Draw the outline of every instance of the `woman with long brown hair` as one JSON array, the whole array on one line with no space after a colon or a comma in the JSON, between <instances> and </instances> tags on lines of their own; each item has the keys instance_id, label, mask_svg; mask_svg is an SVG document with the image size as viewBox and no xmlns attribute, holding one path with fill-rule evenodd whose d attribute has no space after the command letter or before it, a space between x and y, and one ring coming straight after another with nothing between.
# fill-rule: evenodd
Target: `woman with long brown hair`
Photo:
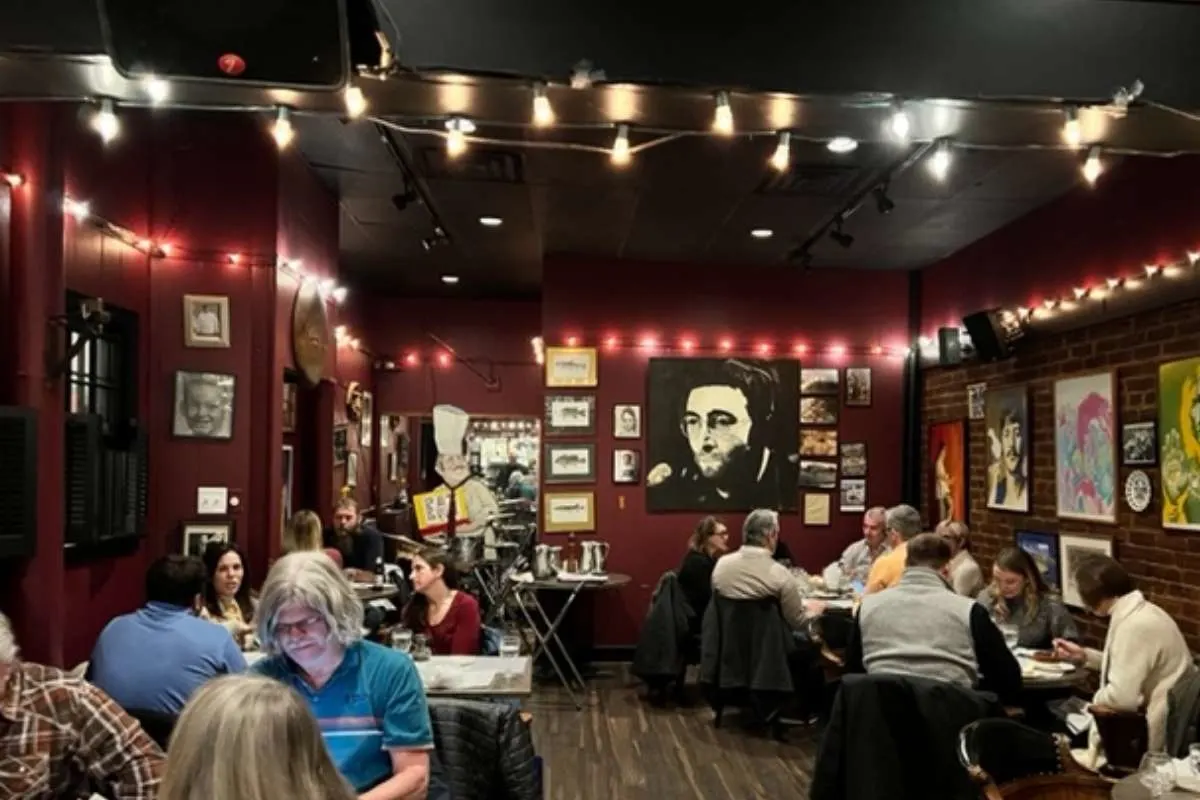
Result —
<instances>
[{"instance_id":1,"label":"woman with long brown hair","mask_svg":"<svg viewBox=\"0 0 1200 800\"><path fill-rule=\"evenodd\" d=\"M1049 591L1031 555L1015 546L1000 551L994 562L992 584L981 592L977 600L989 610L997 622L1015 625L1019 629L1017 646L1033 649L1046 649L1051 647L1055 639L1076 640L1080 637L1074 620L1058 597Z\"/></svg>"},{"instance_id":2,"label":"woman with long brown hair","mask_svg":"<svg viewBox=\"0 0 1200 800\"><path fill-rule=\"evenodd\" d=\"M712 573L718 558L728 550L728 529L717 517L707 516L700 520L690 538L689 546L678 571L678 582L684 595L695 614L694 630L699 632L699 622L703 617L711 595Z\"/></svg>"},{"instance_id":3,"label":"woman with long brown hair","mask_svg":"<svg viewBox=\"0 0 1200 800\"><path fill-rule=\"evenodd\" d=\"M411 579L414 595L405 607L402 616L404 625L416 633L428 636L431 651L436 655L479 655L481 647L481 616L477 599L468 592L459 589L460 573L450 556L444 551L437 548L424 548L412 558Z\"/></svg>"},{"instance_id":4,"label":"woman with long brown hair","mask_svg":"<svg viewBox=\"0 0 1200 800\"><path fill-rule=\"evenodd\" d=\"M203 559L207 574L203 597L203 605L200 616L225 626L239 645L245 650L253 631L254 617L258 602L252 591L244 554L237 545L231 542L212 542L205 548Z\"/></svg>"}]
</instances>

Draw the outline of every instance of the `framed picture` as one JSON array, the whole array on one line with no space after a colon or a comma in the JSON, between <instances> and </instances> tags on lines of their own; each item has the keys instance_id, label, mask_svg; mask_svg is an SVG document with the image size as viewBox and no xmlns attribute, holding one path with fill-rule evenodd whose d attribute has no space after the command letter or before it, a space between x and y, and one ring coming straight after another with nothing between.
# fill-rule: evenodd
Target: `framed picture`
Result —
<instances>
[{"instance_id":1,"label":"framed picture","mask_svg":"<svg viewBox=\"0 0 1200 800\"><path fill-rule=\"evenodd\" d=\"M396 451L387 452L387 480L392 483L398 482L398 466L399 460Z\"/></svg>"},{"instance_id":2,"label":"framed picture","mask_svg":"<svg viewBox=\"0 0 1200 800\"><path fill-rule=\"evenodd\" d=\"M1030 509L1029 474L1029 439L1028 394L1026 385L987 391L985 397L985 420L988 444L987 467L987 508L999 510L1028 513Z\"/></svg>"},{"instance_id":3,"label":"framed picture","mask_svg":"<svg viewBox=\"0 0 1200 800\"><path fill-rule=\"evenodd\" d=\"M217 542L227 543L233 540L233 521L224 522L192 522L184 523L182 527L182 542L181 546L182 554L201 558L205 550L210 543Z\"/></svg>"},{"instance_id":4,"label":"framed picture","mask_svg":"<svg viewBox=\"0 0 1200 800\"><path fill-rule=\"evenodd\" d=\"M933 422L929 425L927 457L928 482L930 489L930 504L931 528L942 521L953 520L967 523L969 510L967 472L968 467L966 425L963 420Z\"/></svg>"},{"instance_id":5,"label":"framed picture","mask_svg":"<svg viewBox=\"0 0 1200 800\"><path fill-rule=\"evenodd\" d=\"M870 407L872 403L872 371L870 367L846 367L845 394L845 405L849 407Z\"/></svg>"},{"instance_id":6,"label":"framed picture","mask_svg":"<svg viewBox=\"0 0 1200 800\"><path fill-rule=\"evenodd\" d=\"M1074 577L1075 570L1081 561L1091 554L1098 554L1113 557L1113 543L1111 537L1106 536L1102 537L1067 533L1060 533L1058 537L1059 543L1059 562L1061 570L1062 598L1065 604L1078 608L1084 608Z\"/></svg>"},{"instance_id":7,"label":"framed picture","mask_svg":"<svg viewBox=\"0 0 1200 800\"><path fill-rule=\"evenodd\" d=\"M543 531L548 532L581 532L595 530L594 492L546 492L544 496L544 510Z\"/></svg>"},{"instance_id":8,"label":"framed picture","mask_svg":"<svg viewBox=\"0 0 1200 800\"><path fill-rule=\"evenodd\" d=\"M1130 423L1122 425L1122 451L1123 465L1130 466L1155 465L1156 461L1156 422L1146 422Z\"/></svg>"},{"instance_id":9,"label":"framed picture","mask_svg":"<svg viewBox=\"0 0 1200 800\"><path fill-rule=\"evenodd\" d=\"M284 520L290 520L292 516L292 505L294 478L294 449L292 445L282 445L282 511Z\"/></svg>"},{"instance_id":10,"label":"framed picture","mask_svg":"<svg viewBox=\"0 0 1200 800\"><path fill-rule=\"evenodd\" d=\"M1037 566L1038 570L1046 584L1052 591L1061 592L1062 586L1059 556L1059 547L1058 536L1053 533L1024 530L1017 530L1015 536L1017 547L1030 555Z\"/></svg>"},{"instance_id":11,"label":"framed picture","mask_svg":"<svg viewBox=\"0 0 1200 800\"><path fill-rule=\"evenodd\" d=\"M967 390L968 420L981 420L985 419L985 396L987 384L982 382L968 385Z\"/></svg>"},{"instance_id":12,"label":"framed picture","mask_svg":"<svg viewBox=\"0 0 1200 800\"><path fill-rule=\"evenodd\" d=\"M334 467L346 463L348 450L348 428L346 424L335 425L333 432L333 447Z\"/></svg>"},{"instance_id":13,"label":"framed picture","mask_svg":"<svg viewBox=\"0 0 1200 800\"><path fill-rule=\"evenodd\" d=\"M816 457L836 457L838 453L838 434L836 429L801 429L800 434L800 445L799 452L801 456Z\"/></svg>"},{"instance_id":14,"label":"framed picture","mask_svg":"<svg viewBox=\"0 0 1200 800\"><path fill-rule=\"evenodd\" d=\"M802 368L800 372L800 396L838 396L840 388L840 374L838 368Z\"/></svg>"},{"instance_id":15,"label":"framed picture","mask_svg":"<svg viewBox=\"0 0 1200 800\"><path fill-rule=\"evenodd\" d=\"M641 437L642 415L641 406L636 404L615 404L613 410L613 435L615 439L637 439Z\"/></svg>"},{"instance_id":16,"label":"framed picture","mask_svg":"<svg viewBox=\"0 0 1200 800\"><path fill-rule=\"evenodd\" d=\"M1054 385L1055 453L1055 473L1057 504L1057 515L1062 518L1115 523L1119 485L1116 443L1117 430L1114 371L1056 380Z\"/></svg>"},{"instance_id":17,"label":"framed picture","mask_svg":"<svg viewBox=\"0 0 1200 800\"><path fill-rule=\"evenodd\" d=\"M197 348L230 348L230 331L229 298L225 296L203 295L183 295L183 319L185 346Z\"/></svg>"},{"instance_id":18,"label":"framed picture","mask_svg":"<svg viewBox=\"0 0 1200 800\"><path fill-rule=\"evenodd\" d=\"M867 444L862 442L853 442L851 443L841 443L840 448L840 470L843 477L865 477L867 473Z\"/></svg>"},{"instance_id":19,"label":"framed picture","mask_svg":"<svg viewBox=\"0 0 1200 800\"><path fill-rule=\"evenodd\" d=\"M286 381L283 385L282 408L282 428L284 433L294 433L296 425L297 384Z\"/></svg>"},{"instance_id":20,"label":"framed picture","mask_svg":"<svg viewBox=\"0 0 1200 800\"><path fill-rule=\"evenodd\" d=\"M1197 436L1200 429L1200 356L1160 365L1158 381L1158 413L1157 438L1162 490L1162 524L1164 528L1180 530L1200 530L1200 494L1193 489L1200 481L1200 457L1197 453Z\"/></svg>"},{"instance_id":21,"label":"framed picture","mask_svg":"<svg viewBox=\"0 0 1200 800\"><path fill-rule=\"evenodd\" d=\"M866 508L866 498L867 488L865 479L841 479L840 484L840 503L839 510L844 513L865 512Z\"/></svg>"},{"instance_id":22,"label":"framed picture","mask_svg":"<svg viewBox=\"0 0 1200 800\"><path fill-rule=\"evenodd\" d=\"M552 388L595 388L598 383L598 360L596 348L578 347L546 347L545 352L545 370L546 386Z\"/></svg>"},{"instance_id":23,"label":"framed picture","mask_svg":"<svg viewBox=\"0 0 1200 800\"><path fill-rule=\"evenodd\" d=\"M799 466L798 487L804 489L834 489L837 485L837 463L823 461L801 460Z\"/></svg>"},{"instance_id":24,"label":"framed picture","mask_svg":"<svg viewBox=\"0 0 1200 800\"><path fill-rule=\"evenodd\" d=\"M174 436L201 439L230 440L232 436L235 390L235 376L226 374L182 371L175 372L173 430Z\"/></svg>"},{"instance_id":25,"label":"framed picture","mask_svg":"<svg viewBox=\"0 0 1200 800\"><path fill-rule=\"evenodd\" d=\"M362 396L362 403L360 420L359 424L360 432L360 445L367 448L371 447L372 439L373 413L373 398L370 392L363 391Z\"/></svg>"},{"instance_id":26,"label":"framed picture","mask_svg":"<svg viewBox=\"0 0 1200 800\"><path fill-rule=\"evenodd\" d=\"M640 455L638 451L630 449L616 449L613 453L613 484L636 484L640 482L641 474Z\"/></svg>"},{"instance_id":27,"label":"framed picture","mask_svg":"<svg viewBox=\"0 0 1200 800\"><path fill-rule=\"evenodd\" d=\"M544 476L545 483L591 483L596 481L595 443L547 443L545 447Z\"/></svg>"},{"instance_id":28,"label":"framed picture","mask_svg":"<svg viewBox=\"0 0 1200 800\"><path fill-rule=\"evenodd\" d=\"M838 397L806 397L800 399L800 425L833 425L837 423L838 417Z\"/></svg>"},{"instance_id":29,"label":"framed picture","mask_svg":"<svg viewBox=\"0 0 1200 800\"><path fill-rule=\"evenodd\" d=\"M807 526L827 526L831 524L831 495L824 493L806 493L803 498L803 524Z\"/></svg>"},{"instance_id":30,"label":"framed picture","mask_svg":"<svg viewBox=\"0 0 1200 800\"><path fill-rule=\"evenodd\" d=\"M589 435L594 433L595 425L595 397L591 395L548 395L545 399L545 422L544 426L546 434L567 434Z\"/></svg>"},{"instance_id":31,"label":"framed picture","mask_svg":"<svg viewBox=\"0 0 1200 800\"><path fill-rule=\"evenodd\" d=\"M356 487L358 482L359 462L359 455L358 451L351 451L347 454L346 463L346 468L345 485L352 488Z\"/></svg>"}]
</instances>

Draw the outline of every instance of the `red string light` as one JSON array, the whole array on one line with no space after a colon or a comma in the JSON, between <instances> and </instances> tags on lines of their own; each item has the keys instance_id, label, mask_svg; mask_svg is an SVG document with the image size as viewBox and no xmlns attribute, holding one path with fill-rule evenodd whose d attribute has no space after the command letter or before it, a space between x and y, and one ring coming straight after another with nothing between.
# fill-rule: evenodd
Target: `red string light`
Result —
<instances>
[{"instance_id":1,"label":"red string light","mask_svg":"<svg viewBox=\"0 0 1200 800\"><path fill-rule=\"evenodd\" d=\"M14 189L18 188L25 184L25 178L19 173L0 171L0 180L2 180Z\"/></svg>"}]
</instances>

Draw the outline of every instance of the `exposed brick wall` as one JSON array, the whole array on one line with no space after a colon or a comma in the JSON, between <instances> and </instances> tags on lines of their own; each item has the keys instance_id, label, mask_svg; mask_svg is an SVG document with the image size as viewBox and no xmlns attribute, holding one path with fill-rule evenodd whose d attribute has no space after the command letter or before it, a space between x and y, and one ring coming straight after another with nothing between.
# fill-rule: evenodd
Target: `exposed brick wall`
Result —
<instances>
[{"instance_id":1,"label":"exposed brick wall","mask_svg":"<svg viewBox=\"0 0 1200 800\"><path fill-rule=\"evenodd\" d=\"M1031 341L1016 358L996 364L974 364L957 368L936 368L926 371L922 411L926 426L922 442L927 441L927 422L967 418L967 384L986 381L989 389L1020 384L1029 384L1032 494L1030 514L993 511L986 507L986 432L983 420L968 421L970 527L974 554L988 575L997 550L1014 543L1016 529L1112 534L1116 558L1136 577L1139 588L1175 618L1193 650L1200 650L1200 534L1164 531L1160 523L1159 474L1157 467L1142 467L1150 475L1155 492L1153 504L1141 515L1130 511L1123 497L1124 479L1133 468L1120 467L1117 525L1057 519L1054 472L1053 385L1056 379L1088 371L1115 369L1119 388L1118 424L1155 420L1157 415L1157 368L1160 363L1200 353L1200 300L1190 302ZM1102 645L1106 624L1084 615L1077 615L1091 644ZM928 470L922 470L922 504L928 506Z\"/></svg>"}]
</instances>

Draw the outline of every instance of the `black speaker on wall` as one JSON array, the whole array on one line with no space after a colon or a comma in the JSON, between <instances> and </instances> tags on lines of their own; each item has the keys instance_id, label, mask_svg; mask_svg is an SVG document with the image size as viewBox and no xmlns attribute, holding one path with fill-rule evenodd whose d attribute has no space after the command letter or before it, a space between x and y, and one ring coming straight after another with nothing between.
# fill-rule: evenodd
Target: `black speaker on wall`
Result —
<instances>
[{"instance_id":1,"label":"black speaker on wall","mask_svg":"<svg viewBox=\"0 0 1200 800\"><path fill-rule=\"evenodd\" d=\"M955 366L962 363L962 345L959 328L942 327L938 331L938 346L939 366Z\"/></svg>"},{"instance_id":2,"label":"black speaker on wall","mask_svg":"<svg viewBox=\"0 0 1200 800\"><path fill-rule=\"evenodd\" d=\"M971 338L972 344L980 360L986 362L1004 360L1013 354L1014 346L1024 335L1024 329L1014 315L1003 312L998 308L974 313L963 318L963 324Z\"/></svg>"},{"instance_id":3,"label":"black speaker on wall","mask_svg":"<svg viewBox=\"0 0 1200 800\"><path fill-rule=\"evenodd\" d=\"M335 89L348 81L350 60L346 0L98 0L106 47L116 69L128 77L149 76L307 89ZM368 5L370 0L350 0Z\"/></svg>"}]
</instances>

